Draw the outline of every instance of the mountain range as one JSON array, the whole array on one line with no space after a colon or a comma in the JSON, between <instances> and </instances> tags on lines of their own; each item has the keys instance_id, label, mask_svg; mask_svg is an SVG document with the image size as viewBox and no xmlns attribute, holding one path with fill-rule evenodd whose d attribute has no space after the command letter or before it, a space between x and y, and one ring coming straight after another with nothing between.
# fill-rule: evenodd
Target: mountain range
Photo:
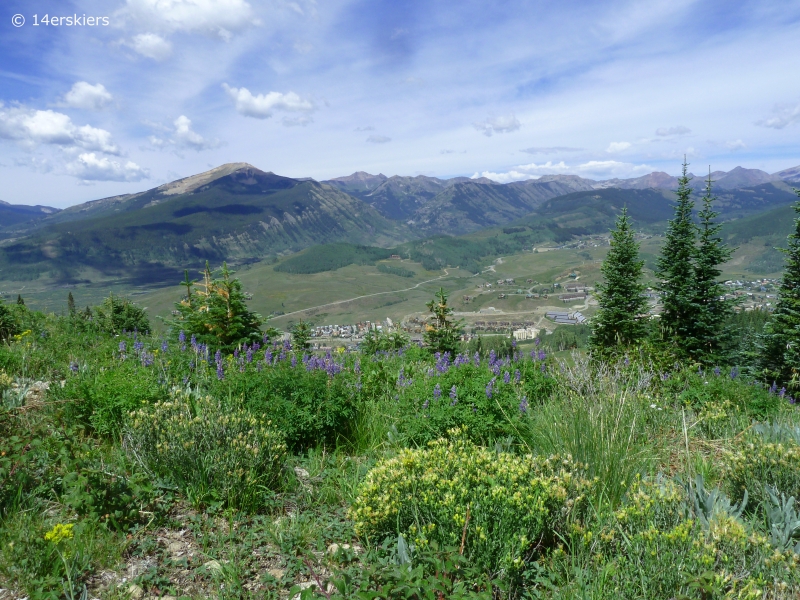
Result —
<instances>
[{"instance_id":1,"label":"mountain range","mask_svg":"<svg viewBox=\"0 0 800 600\"><path fill-rule=\"evenodd\" d=\"M81 281L88 269L113 278L125 273L141 282L171 281L177 269L211 261L248 262L297 251L313 245L337 242L386 246L430 236L464 234L520 221L544 223L558 240L577 232L606 228L618 205L630 203L634 220L661 222L668 218L678 179L660 171L636 178L597 181L572 175L552 175L533 180L501 184L488 179L387 176L360 172L326 181L290 178L262 171L246 163L231 163L142 192L101 199L60 210L47 207L0 204L0 279L30 279L50 271L60 282ZM739 166L728 172L712 173L717 209L729 220L790 204L797 199L790 184L800 182L800 166L772 174ZM705 185L699 176L691 184L698 189Z\"/></svg>"}]
</instances>

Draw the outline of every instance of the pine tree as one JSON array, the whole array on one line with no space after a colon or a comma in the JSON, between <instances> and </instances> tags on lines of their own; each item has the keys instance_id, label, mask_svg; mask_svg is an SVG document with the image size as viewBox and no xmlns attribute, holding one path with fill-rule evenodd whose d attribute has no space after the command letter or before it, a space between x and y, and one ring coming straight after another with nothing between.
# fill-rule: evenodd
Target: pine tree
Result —
<instances>
[{"instance_id":1,"label":"pine tree","mask_svg":"<svg viewBox=\"0 0 800 600\"><path fill-rule=\"evenodd\" d=\"M310 342L311 334L311 330L308 324L301 319L298 323L293 326L291 330L292 342L295 349L302 350L308 350L311 346Z\"/></svg>"},{"instance_id":2,"label":"pine tree","mask_svg":"<svg viewBox=\"0 0 800 600\"><path fill-rule=\"evenodd\" d=\"M184 280L181 284L187 288L187 296L175 305L179 317L169 323L176 337L181 330L188 335L194 335L199 343L203 343L215 350L232 351L242 344L260 341L261 337L260 327L264 319L259 315L248 310L240 281L231 277L232 273L224 262L221 271L221 279L214 279L208 263L206 263L200 290L195 290L195 282L189 279L187 271Z\"/></svg>"},{"instance_id":3,"label":"pine tree","mask_svg":"<svg viewBox=\"0 0 800 600\"><path fill-rule=\"evenodd\" d=\"M144 334L150 331L150 324L146 312L141 308L135 305L127 299L110 294L103 302L103 304L95 308L97 326L104 332L115 335L125 331L137 331Z\"/></svg>"},{"instance_id":4,"label":"pine tree","mask_svg":"<svg viewBox=\"0 0 800 600\"><path fill-rule=\"evenodd\" d=\"M719 280L721 273L720 265L728 261L733 251L723 241L719 235L721 224L713 222L720 214L712 209L712 203L715 199L712 193L712 181L709 173L703 198L703 207L699 214L699 242L694 263L694 279L693 292L694 318L689 332L683 343L689 355L696 359L708 364L719 362L721 350L724 344L724 335L725 323L733 313L733 302L721 298L725 293L725 288Z\"/></svg>"},{"instance_id":5,"label":"pine tree","mask_svg":"<svg viewBox=\"0 0 800 600\"><path fill-rule=\"evenodd\" d=\"M642 341L647 335L647 300L643 294L645 287L641 280L644 261L639 259L639 247L634 238L634 233L625 207L616 222L616 228L611 234L611 248L601 268L605 283L598 285L596 294L600 308L592 321L592 333L590 339L590 347L593 351L602 355L616 347L634 346Z\"/></svg>"},{"instance_id":6,"label":"pine tree","mask_svg":"<svg viewBox=\"0 0 800 600\"><path fill-rule=\"evenodd\" d=\"M800 200L793 206L798 216L795 220L795 231L788 236L788 248L784 251L786 255L784 273L779 290L775 309L771 321L765 326L764 349L761 363L762 373L767 381L776 381L781 384L787 384L796 389L798 385L798 376L800 369ZM795 191L800 197L800 190Z\"/></svg>"},{"instance_id":7,"label":"pine tree","mask_svg":"<svg viewBox=\"0 0 800 600\"><path fill-rule=\"evenodd\" d=\"M463 327L463 320L454 321L452 317L453 311L447 304L448 296L444 289L440 288L433 300L425 305L432 314L431 320L426 326L426 330L423 335L424 340L431 352L438 352L442 353L449 352L452 357L456 355Z\"/></svg>"},{"instance_id":8,"label":"pine tree","mask_svg":"<svg viewBox=\"0 0 800 600\"><path fill-rule=\"evenodd\" d=\"M661 324L666 336L679 343L687 338L693 330L696 318L696 313L694 301L695 275L693 260L696 254L695 242L696 228L692 219L693 201L691 197L690 179L687 174L688 163L684 160L682 171L677 192L677 200L674 219L670 219L665 236L665 243L657 264L658 288L660 292L663 309L661 316Z\"/></svg>"},{"instance_id":9,"label":"pine tree","mask_svg":"<svg viewBox=\"0 0 800 600\"><path fill-rule=\"evenodd\" d=\"M76 307L74 298L71 292L69 292L68 295L68 312L70 316L74 316L76 313Z\"/></svg>"},{"instance_id":10,"label":"pine tree","mask_svg":"<svg viewBox=\"0 0 800 600\"><path fill-rule=\"evenodd\" d=\"M20 306L25 306L25 303L22 297L18 293L16 304Z\"/></svg>"}]
</instances>

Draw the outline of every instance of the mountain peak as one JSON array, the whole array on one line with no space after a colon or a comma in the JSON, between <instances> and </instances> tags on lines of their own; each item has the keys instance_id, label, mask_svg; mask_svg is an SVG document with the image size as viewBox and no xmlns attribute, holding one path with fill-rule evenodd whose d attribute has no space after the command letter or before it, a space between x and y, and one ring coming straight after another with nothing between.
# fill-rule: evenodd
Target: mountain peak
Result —
<instances>
[{"instance_id":1,"label":"mountain peak","mask_svg":"<svg viewBox=\"0 0 800 600\"><path fill-rule=\"evenodd\" d=\"M248 169L258 171L260 170L245 162L239 162L235 163L227 163L205 172L174 181L163 185L156 188L161 194L169 196L191 192L200 187L218 179L239 171Z\"/></svg>"}]
</instances>

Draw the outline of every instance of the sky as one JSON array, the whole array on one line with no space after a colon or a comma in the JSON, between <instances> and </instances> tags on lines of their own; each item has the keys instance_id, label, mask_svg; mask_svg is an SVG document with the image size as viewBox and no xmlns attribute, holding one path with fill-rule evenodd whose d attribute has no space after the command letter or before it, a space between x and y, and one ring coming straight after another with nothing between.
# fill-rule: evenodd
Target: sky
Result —
<instances>
[{"instance_id":1,"label":"sky","mask_svg":"<svg viewBox=\"0 0 800 600\"><path fill-rule=\"evenodd\" d=\"M99 198L141 191L230 162L244 162L281 175L322 180L362 171L387 175L484 176L502 183L561 173L597 179L639 176L656 170L678 175L685 155L693 172L726 171L738 165L773 172L800 165L800 3L795 0L609 0L605 1L475 0L5 0L0 17L0 201L64 207Z\"/></svg>"}]
</instances>

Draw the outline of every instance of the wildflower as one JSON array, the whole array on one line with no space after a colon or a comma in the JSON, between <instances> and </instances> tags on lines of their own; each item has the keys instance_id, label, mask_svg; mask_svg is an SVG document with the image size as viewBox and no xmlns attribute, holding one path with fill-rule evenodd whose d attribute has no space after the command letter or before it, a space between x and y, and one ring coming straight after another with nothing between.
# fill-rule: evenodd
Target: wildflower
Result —
<instances>
[{"instance_id":1,"label":"wildflower","mask_svg":"<svg viewBox=\"0 0 800 600\"><path fill-rule=\"evenodd\" d=\"M56 545L65 540L71 539L74 537L73 530L74 524L68 524L66 525L58 523L50 531L45 534L44 539L51 542Z\"/></svg>"},{"instance_id":2,"label":"wildflower","mask_svg":"<svg viewBox=\"0 0 800 600\"><path fill-rule=\"evenodd\" d=\"M272 364L272 354L269 348L267 348L264 354L265 360L267 364Z\"/></svg>"},{"instance_id":3,"label":"wildflower","mask_svg":"<svg viewBox=\"0 0 800 600\"><path fill-rule=\"evenodd\" d=\"M361 373L361 369L360 360L358 359L357 358L354 364L354 371L356 374L360 374Z\"/></svg>"},{"instance_id":4,"label":"wildflower","mask_svg":"<svg viewBox=\"0 0 800 600\"><path fill-rule=\"evenodd\" d=\"M519 409L521 413L527 413L529 405L526 397L524 395L519 405Z\"/></svg>"},{"instance_id":5,"label":"wildflower","mask_svg":"<svg viewBox=\"0 0 800 600\"><path fill-rule=\"evenodd\" d=\"M541 366L541 372L545 372L546 370L546 364L542 363Z\"/></svg>"},{"instance_id":6,"label":"wildflower","mask_svg":"<svg viewBox=\"0 0 800 600\"><path fill-rule=\"evenodd\" d=\"M544 361L546 358L546 352L543 350L539 350L538 354L538 358L540 361Z\"/></svg>"},{"instance_id":7,"label":"wildflower","mask_svg":"<svg viewBox=\"0 0 800 600\"><path fill-rule=\"evenodd\" d=\"M540 338L536 337L534 341L535 346L539 346L541 342Z\"/></svg>"},{"instance_id":8,"label":"wildflower","mask_svg":"<svg viewBox=\"0 0 800 600\"><path fill-rule=\"evenodd\" d=\"M510 373L507 371L505 371L503 377L505 385L510 383Z\"/></svg>"},{"instance_id":9,"label":"wildflower","mask_svg":"<svg viewBox=\"0 0 800 600\"><path fill-rule=\"evenodd\" d=\"M119 344L119 352L123 355L126 351L127 346L125 341L121 341Z\"/></svg>"},{"instance_id":10,"label":"wildflower","mask_svg":"<svg viewBox=\"0 0 800 600\"><path fill-rule=\"evenodd\" d=\"M715 376L717 376L718 377L720 375L721 371L719 367L720 366L716 366L713 371Z\"/></svg>"},{"instance_id":11,"label":"wildflower","mask_svg":"<svg viewBox=\"0 0 800 600\"><path fill-rule=\"evenodd\" d=\"M777 389L777 385L775 381L774 381L772 385L769 389L769 393L772 394L776 393Z\"/></svg>"},{"instance_id":12,"label":"wildflower","mask_svg":"<svg viewBox=\"0 0 800 600\"><path fill-rule=\"evenodd\" d=\"M475 366L479 366L480 364L480 356L479 352L476 351L473 358Z\"/></svg>"},{"instance_id":13,"label":"wildflower","mask_svg":"<svg viewBox=\"0 0 800 600\"><path fill-rule=\"evenodd\" d=\"M626 367L630 365L630 360L628 356L625 356L624 361L624 366L626 366Z\"/></svg>"},{"instance_id":14,"label":"wildflower","mask_svg":"<svg viewBox=\"0 0 800 600\"><path fill-rule=\"evenodd\" d=\"M667 372L661 374L661 379L662 381L666 381L669 377L669 373Z\"/></svg>"},{"instance_id":15,"label":"wildflower","mask_svg":"<svg viewBox=\"0 0 800 600\"><path fill-rule=\"evenodd\" d=\"M179 334L178 339L181 344L185 344L186 338L185 332L182 329Z\"/></svg>"},{"instance_id":16,"label":"wildflower","mask_svg":"<svg viewBox=\"0 0 800 600\"><path fill-rule=\"evenodd\" d=\"M429 401L430 400L426 399L422 406L423 410L427 410L429 406Z\"/></svg>"},{"instance_id":17,"label":"wildflower","mask_svg":"<svg viewBox=\"0 0 800 600\"><path fill-rule=\"evenodd\" d=\"M74 362L71 362L70 365L70 369L73 373L77 373L79 369L79 367L78 363Z\"/></svg>"},{"instance_id":18,"label":"wildflower","mask_svg":"<svg viewBox=\"0 0 800 600\"><path fill-rule=\"evenodd\" d=\"M161 349L162 353L166 353L168 350L168 342L165 340L164 340L161 345Z\"/></svg>"},{"instance_id":19,"label":"wildflower","mask_svg":"<svg viewBox=\"0 0 800 600\"><path fill-rule=\"evenodd\" d=\"M451 398L452 402L451 401L451 406L455 406L457 402L457 389L455 385L453 385L450 391L449 396Z\"/></svg>"},{"instance_id":20,"label":"wildflower","mask_svg":"<svg viewBox=\"0 0 800 600\"><path fill-rule=\"evenodd\" d=\"M730 373L730 377L731 379L735 379L738 375L739 373L738 368L734 367L732 367Z\"/></svg>"},{"instance_id":21,"label":"wildflower","mask_svg":"<svg viewBox=\"0 0 800 600\"><path fill-rule=\"evenodd\" d=\"M222 362L218 362L220 363L217 363L217 367L216 372L218 380L223 380L224 378L224 370Z\"/></svg>"},{"instance_id":22,"label":"wildflower","mask_svg":"<svg viewBox=\"0 0 800 600\"><path fill-rule=\"evenodd\" d=\"M433 393L434 399L439 399L441 396L441 389L439 384L437 383L434 388Z\"/></svg>"},{"instance_id":23,"label":"wildflower","mask_svg":"<svg viewBox=\"0 0 800 600\"><path fill-rule=\"evenodd\" d=\"M295 368L297 365L297 359L296 355L293 354L291 360L291 364L292 368Z\"/></svg>"},{"instance_id":24,"label":"wildflower","mask_svg":"<svg viewBox=\"0 0 800 600\"><path fill-rule=\"evenodd\" d=\"M782 387L779 392L779 394L778 394L780 398L784 398L784 397L786 393L786 388L784 387Z\"/></svg>"},{"instance_id":25,"label":"wildflower","mask_svg":"<svg viewBox=\"0 0 800 600\"><path fill-rule=\"evenodd\" d=\"M519 383L521 378L521 373L519 369L515 370L515 376L514 374L515 380L518 384Z\"/></svg>"}]
</instances>

